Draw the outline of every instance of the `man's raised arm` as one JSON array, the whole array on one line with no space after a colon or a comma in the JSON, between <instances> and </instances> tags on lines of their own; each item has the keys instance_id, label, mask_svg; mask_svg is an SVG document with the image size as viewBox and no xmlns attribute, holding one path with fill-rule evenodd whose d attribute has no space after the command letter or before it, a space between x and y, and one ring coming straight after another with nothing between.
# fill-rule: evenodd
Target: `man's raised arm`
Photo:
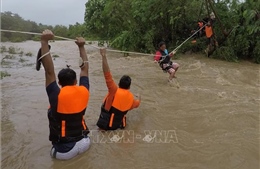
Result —
<instances>
[{"instance_id":1,"label":"man's raised arm","mask_svg":"<svg viewBox=\"0 0 260 169\"><path fill-rule=\"evenodd\" d=\"M85 45L85 39L81 37L80 37L76 38L75 44L76 43L78 45L81 59L82 59L82 63L80 67L81 67L80 77L85 76L89 77L88 76L88 71L89 67L88 60L86 52L84 45Z\"/></svg>"},{"instance_id":2,"label":"man's raised arm","mask_svg":"<svg viewBox=\"0 0 260 169\"><path fill-rule=\"evenodd\" d=\"M113 80L112 75L111 75L109 66L107 61L106 54L106 49L104 48L102 49L100 49L100 53L102 57L102 67L104 75L106 82L106 84L108 88L110 94L115 93L118 87L117 86Z\"/></svg>"},{"instance_id":3,"label":"man's raised arm","mask_svg":"<svg viewBox=\"0 0 260 169\"><path fill-rule=\"evenodd\" d=\"M107 61L106 54L106 49L104 48L102 49L100 49L100 53L102 57L102 68L105 75L106 72L110 72L110 69Z\"/></svg>"},{"instance_id":4,"label":"man's raised arm","mask_svg":"<svg viewBox=\"0 0 260 169\"><path fill-rule=\"evenodd\" d=\"M50 84L56 80L54 69L54 65L51 56L49 52L49 48L48 41L53 39L54 37L53 33L49 30L44 30L41 36L41 54L42 56L45 55L41 60L42 63L45 70L46 86L46 87Z\"/></svg>"}]
</instances>

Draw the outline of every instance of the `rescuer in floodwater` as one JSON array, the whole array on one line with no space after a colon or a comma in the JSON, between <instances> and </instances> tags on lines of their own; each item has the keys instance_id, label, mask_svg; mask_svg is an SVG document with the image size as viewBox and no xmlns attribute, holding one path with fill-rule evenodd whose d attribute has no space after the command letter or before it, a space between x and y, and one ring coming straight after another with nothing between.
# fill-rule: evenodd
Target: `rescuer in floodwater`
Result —
<instances>
[{"instance_id":1,"label":"rescuer in floodwater","mask_svg":"<svg viewBox=\"0 0 260 169\"><path fill-rule=\"evenodd\" d=\"M102 57L102 66L103 72L108 90L108 93L104 99L103 103L101 107L101 111L97 124L98 127L103 130L115 130L119 128L123 129L124 128L126 127L126 115L129 110L139 107L141 100L140 94L139 96L138 94L137 99L135 99L133 94L130 91L131 82L131 78L127 75L122 76L117 87L112 77L106 56L106 49L100 49L100 53Z\"/></svg>"},{"instance_id":2,"label":"rescuer in floodwater","mask_svg":"<svg viewBox=\"0 0 260 169\"><path fill-rule=\"evenodd\" d=\"M79 86L75 85L77 84L76 72L68 67L61 70L58 74L58 83L61 87L60 89L57 84L56 77L54 69L54 65L49 51L50 49L50 45L48 45L48 41L53 40L54 36L50 30L44 30L41 36L41 48L38 53L36 66L36 70L40 70L41 62L45 70L46 85L46 89L49 101L50 106L48 110L49 128L50 133L49 135L49 139L52 143L51 156L58 159L63 160L67 160L72 158L79 154L84 152L88 150L90 145L90 139L88 136L89 131L84 119L85 112L88 104L89 96L88 60L84 46L86 41L81 37L76 39L75 43L78 45L80 56L82 60L82 64L80 66L81 70L80 75Z\"/></svg>"}]
</instances>

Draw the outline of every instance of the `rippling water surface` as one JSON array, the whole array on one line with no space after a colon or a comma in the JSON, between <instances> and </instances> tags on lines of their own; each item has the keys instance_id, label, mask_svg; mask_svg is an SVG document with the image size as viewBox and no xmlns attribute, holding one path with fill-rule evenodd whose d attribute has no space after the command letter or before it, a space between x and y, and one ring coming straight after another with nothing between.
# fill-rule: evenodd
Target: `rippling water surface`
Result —
<instances>
[{"instance_id":1,"label":"rippling water surface","mask_svg":"<svg viewBox=\"0 0 260 169\"><path fill-rule=\"evenodd\" d=\"M96 122L100 112L100 105L107 91L101 68L101 57L96 49L87 46L87 52L90 59L90 89L91 95L85 117L88 125L91 130L91 138L93 142L89 151L69 161L59 161L51 158L49 154L51 145L48 139L48 122L46 110L49 104L44 86L44 70L36 72L34 62L40 43L28 41L24 43L1 43L7 47L12 46L34 54L32 57L15 55L15 59L6 59L1 68L12 75L1 80L2 92L2 104L1 119L2 135L1 139L2 155L2 167L7 169L30 168L40 169L53 168L73 168L86 169L109 168L113 169L122 168L148 168L199 169L259 169L259 110L260 96L259 65L246 62L238 63L232 63L211 59L197 55L185 55L176 61L181 65L177 75L180 88L167 84L167 75L162 72L157 65L152 63L152 57L138 56L124 57L120 54L108 53L108 59L114 79L118 81L123 74L129 74L132 78L132 92L142 94L142 102L140 107L129 112L127 117L128 125L124 131L102 133L97 131ZM56 42L52 43L52 53L61 56L54 60L56 73L68 63L79 74L77 46L72 42ZM1 56L5 57L6 53Z\"/></svg>"}]
</instances>

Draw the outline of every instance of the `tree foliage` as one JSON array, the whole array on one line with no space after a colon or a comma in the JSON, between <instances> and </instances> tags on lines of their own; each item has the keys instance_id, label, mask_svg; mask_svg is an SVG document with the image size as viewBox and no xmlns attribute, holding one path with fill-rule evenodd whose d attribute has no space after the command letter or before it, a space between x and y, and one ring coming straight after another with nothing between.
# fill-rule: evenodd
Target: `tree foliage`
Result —
<instances>
[{"instance_id":1,"label":"tree foliage","mask_svg":"<svg viewBox=\"0 0 260 169\"><path fill-rule=\"evenodd\" d=\"M132 50L144 52L153 52L157 46L158 42L165 41L169 47L174 48L191 35L191 31L197 28L197 21L208 16L211 9L207 2L211 3L219 18L214 24L214 30L216 37L220 44L214 53L214 57L225 59L231 61L236 61L239 59L251 59L260 64L260 47L259 37L260 27L259 23L260 17L259 11L260 7L260 2L255 0L246 0L242 2L239 0L186 0L179 1L175 0L168 1L147 0L89 0L86 4L85 21L87 35L92 35L102 39L106 39L110 41L111 46L123 50ZM203 51L206 47L206 38L200 38L196 44L187 44L180 50L184 52L196 48L196 51ZM226 32L225 36L222 31Z\"/></svg>"},{"instance_id":2,"label":"tree foliage","mask_svg":"<svg viewBox=\"0 0 260 169\"><path fill-rule=\"evenodd\" d=\"M24 19L17 14L15 14L11 12L3 12L5 13L1 13L1 29L30 32L40 33L44 30L47 29L52 30L55 35L74 39L77 36L83 36L84 31L86 27L82 24L77 23L74 25L69 25L69 27L68 27L61 25L49 26L51 25L44 25L40 23L38 25L36 22ZM1 32L1 41L6 41L19 42L27 40L39 40L40 38L39 36L33 35L23 34L17 33Z\"/></svg>"}]
</instances>

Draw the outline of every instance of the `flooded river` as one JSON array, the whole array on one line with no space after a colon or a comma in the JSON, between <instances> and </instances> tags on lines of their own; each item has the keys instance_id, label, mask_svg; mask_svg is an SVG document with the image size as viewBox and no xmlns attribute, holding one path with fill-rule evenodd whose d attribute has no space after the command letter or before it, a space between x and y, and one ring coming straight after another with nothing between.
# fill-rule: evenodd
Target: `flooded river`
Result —
<instances>
[{"instance_id":1,"label":"flooded river","mask_svg":"<svg viewBox=\"0 0 260 169\"><path fill-rule=\"evenodd\" d=\"M211 59L198 55L183 55L177 61L181 66L177 73L179 88L169 85L167 81L168 75L160 70L159 66L153 63L152 57L146 56L137 56L123 57L123 54L113 53L108 53L108 58L113 77L117 83L122 74L129 74L132 78L131 92L142 94L142 102L140 107L129 112L127 117L128 125L125 130L104 133L97 131L96 123L99 116L101 103L107 91L101 68L101 57L97 49L87 46L87 52L90 62L90 99L85 117L87 123L91 131L90 136L93 142L90 149L86 152L69 161L59 161L51 158L49 153L51 145L48 139L49 132L48 128L47 109L49 105L45 88L44 70L36 71L34 62L40 43L30 41L23 43L2 43L5 47L13 46L27 52L32 52L33 56L21 56L15 54L13 58L2 61L2 71L7 71L11 76L4 77L1 81L2 104L1 119L1 136L2 168L9 169L54 169L58 168L69 169L100 169L104 168L113 169L125 168L130 169L134 168L173 169L259 169L259 130L260 76L259 65L247 62L233 63ZM79 74L78 60L79 56L77 46L72 42L56 42L52 43L52 53L60 56L54 60L56 72L69 65ZM3 53L1 57L5 57L8 53Z\"/></svg>"}]
</instances>

